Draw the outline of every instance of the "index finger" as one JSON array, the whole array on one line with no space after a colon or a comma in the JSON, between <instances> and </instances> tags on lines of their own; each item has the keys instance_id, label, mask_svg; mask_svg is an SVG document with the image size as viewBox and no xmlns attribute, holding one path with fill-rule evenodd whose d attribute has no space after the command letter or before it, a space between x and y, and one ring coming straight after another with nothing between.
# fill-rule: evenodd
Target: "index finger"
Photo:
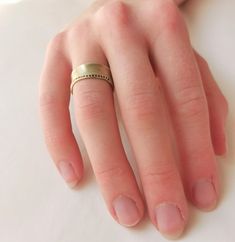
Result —
<instances>
[{"instance_id":1,"label":"index finger","mask_svg":"<svg viewBox=\"0 0 235 242\"><path fill-rule=\"evenodd\" d=\"M75 138L73 134L71 123L69 110L70 92L70 78L71 68L63 52L63 34L59 34L51 41L48 47L46 58L40 81L39 95L40 99L40 111L41 121L48 150L61 174L70 187L75 187L82 177L83 171L83 167L81 155Z\"/></svg>"}]
</instances>

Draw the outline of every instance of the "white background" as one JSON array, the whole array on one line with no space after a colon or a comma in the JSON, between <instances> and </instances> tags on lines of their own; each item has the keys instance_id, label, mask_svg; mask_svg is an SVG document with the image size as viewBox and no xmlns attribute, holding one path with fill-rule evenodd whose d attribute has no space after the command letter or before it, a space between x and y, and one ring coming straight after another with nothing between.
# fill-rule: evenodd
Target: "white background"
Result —
<instances>
[{"instance_id":1,"label":"white background","mask_svg":"<svg viewBox=\"0 0 235 242\"><path fill-rule=\"evenodd\" d=\"M44 145L38 118L37 93L38 81L48 40L58 31L82 12L91 1L83 0L25 0L18 4L6 5L0 5L0 242L7 242L138 242L166 241L152 226L147 218L134 229L126 229L116 223L107 212L90 167L84 148L76 130L86 164L86 177L78 190L70 190L63 182L51 161ZM235 104L235 0L190 0L182 10L190 30L193 45L209 62L217 81L230 103L230 114L227 127L229 139L229 152L227 157L217 159L221 167L223 190L222 199L216 211L209 213L203 213L191 207L191 219L186 232L180 241L194 242L235 242L235 191L234 134L235 114L234 110ZM131 155L128 151L128 157L132 159ZM127 144L125 150L129 150Z\"/></svg>"}]
</instances>

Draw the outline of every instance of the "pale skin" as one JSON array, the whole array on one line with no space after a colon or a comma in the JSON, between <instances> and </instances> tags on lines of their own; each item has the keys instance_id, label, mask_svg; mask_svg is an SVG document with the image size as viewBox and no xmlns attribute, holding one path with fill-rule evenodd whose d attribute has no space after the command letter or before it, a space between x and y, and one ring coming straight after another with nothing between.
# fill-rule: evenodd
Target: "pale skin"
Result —
<instances>
[{"instance_id":1,"label":"pale skin","mask_svg":"<svg viewBox=\"0 0 235 242\"><path fill-rule=\"evenodd\" d=\"M80 151L72 130L69 111L71 72L73 68L85 63L97 63L110 66L113 76L115 89L114 94L110 85L105 81L90 79L80 82L74 86L73 97L77 125L85 145L97 180L110 213L117 222L128 227L133 226L140 222L146 209L153 225L164 235L169 238L175 238L181 235L188 221L188 200L201 210L210 211L216 207L220 195L219 174L217 166L216 155L224 155L226 151L226 142L225 125L228 108L227 101L215 81L205 60L192 48L187 29L176 4L171 0L128 0L98 0L76 20L50 41L40 82L40 102L41 118L47 146L52 158L65 181L73 188L81 181L83 174L83 164ZM125 129L136 160L143 189L143 195L139 190L121 141L115 109L114 98L118 104ZM173 146L173 136L176 142Z\"/></svg>"}]
</instances>

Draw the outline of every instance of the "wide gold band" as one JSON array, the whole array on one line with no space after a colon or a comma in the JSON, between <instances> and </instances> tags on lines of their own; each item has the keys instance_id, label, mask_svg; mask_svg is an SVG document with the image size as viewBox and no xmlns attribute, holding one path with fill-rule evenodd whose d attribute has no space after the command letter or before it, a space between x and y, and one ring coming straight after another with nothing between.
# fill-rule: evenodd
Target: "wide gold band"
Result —
<instances>
[{"instance_id":1,"label":"wide gold band","mask_svg":"<svg viewBox=\"0 0 235 242\"><path fill-rule=\"evenodd\" d=\"M104 65L90 63L88 64L83 64L75 68L74 69L71 74L71 80L72 80L70 88L71 92L72 95L73 93L73 88L75 84L82 80L89 79L98 79L106 81L114 88L114 86L111 72L110 68Z\"/></svg>"}]
</instances>

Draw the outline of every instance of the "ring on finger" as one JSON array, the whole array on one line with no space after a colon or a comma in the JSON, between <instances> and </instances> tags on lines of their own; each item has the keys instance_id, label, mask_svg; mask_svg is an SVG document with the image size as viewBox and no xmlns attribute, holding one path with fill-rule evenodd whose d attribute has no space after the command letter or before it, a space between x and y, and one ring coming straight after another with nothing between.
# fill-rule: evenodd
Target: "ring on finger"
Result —
<instances>
[{"instance_id":1,"label":"ring on finger","mask_svg":"<svg viewBox=\"0 0 235 242\"><path fill-rule=\"evenodd\" d=\"M73 94L73 87L80 81L88 79L99 79L108 82L111 86L113 90L114 88L113 80L110 68L104 65L92 63L87 63L89 64L84 64L77 66L79 67L74 68L71 74L71 78L72 80L70 88L71 94Z\"/></svg>"}]
</instances>

